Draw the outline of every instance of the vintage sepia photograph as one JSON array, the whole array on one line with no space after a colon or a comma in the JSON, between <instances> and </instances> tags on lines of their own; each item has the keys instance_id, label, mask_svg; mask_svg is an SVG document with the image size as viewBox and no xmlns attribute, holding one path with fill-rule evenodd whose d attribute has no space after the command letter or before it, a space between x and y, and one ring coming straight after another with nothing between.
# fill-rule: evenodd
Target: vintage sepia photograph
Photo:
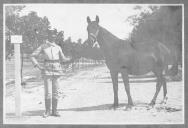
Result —
<instances>
[{"instance_id":1,"label":"vintage sepia photograph","mask_svg":"<svg viewBox=\"0 0 188 128\"><path fill-rule=\"evenodd\" d=\"M3 4L4 29L3 33L4 39L4 55L3 62L4 66L3 73L4 78L3 123L6 124L68 124L121 125L137 124L141 125L146 124L184 124L184 97L184 9L184 4L117 4L97 3L93 4L85 3L34 3L32 4L27 3L23 4Z\"/></svg>"}]
</instances>

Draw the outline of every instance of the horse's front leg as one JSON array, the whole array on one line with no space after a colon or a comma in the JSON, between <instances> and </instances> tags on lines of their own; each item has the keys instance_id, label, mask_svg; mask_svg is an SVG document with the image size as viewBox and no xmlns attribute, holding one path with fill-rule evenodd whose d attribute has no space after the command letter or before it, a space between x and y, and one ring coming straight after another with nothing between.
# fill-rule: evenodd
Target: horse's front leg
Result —
<instances>
[{"instance_id":1,"label":"horse's front leg","mask_svg":"<svg viewBox=\"0 0 188 128\"><path fill-rule=\"evenodd\" d=\"M127 109L131 109L133 105L133 103L130 91L129 79L128 74L126 70L125 70L121 72L123 81L124 83L125 88L128 99L128 104L126 108Z\"/></svg>"},{"instance_id":2,"label":"horse's front leg","mask_svg":"<svg viewBox=\"0 0 188 128\"><path fill-rule=\"evenodd\" d=\"M114 98L114 102L113 106L114 110L117 106L118 108L118 73L119 72L110 70L111 77L113 85Z\"/></svg>"}]
</instances>

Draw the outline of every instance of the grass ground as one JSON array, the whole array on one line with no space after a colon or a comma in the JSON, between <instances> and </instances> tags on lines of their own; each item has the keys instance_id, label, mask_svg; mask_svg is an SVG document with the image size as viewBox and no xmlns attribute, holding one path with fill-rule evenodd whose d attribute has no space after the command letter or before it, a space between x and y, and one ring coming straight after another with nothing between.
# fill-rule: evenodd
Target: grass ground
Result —
<instances>
[{"instance_id":1,"label":"grass ground","mask_svg":"<svg viewBox=\"0 0 188 128\"><path fill-rule=\"evenodd\" d=\"M158 97L156 107L150 110L147 109L147 103L149 103L155 91L155 78L151 76L131 76L130 80L131 90L132 97L135 105L131 111L125 111L125 107L127 103L127 99L123 83L121 78L119 76L119 108L116 110L111 109L113 101L113 93L111 80L110 75L108 69L104 66L92 68L86 70L82 70L71 74L67 74L61 78L61 85L60 90L61 94L58 107L59 111L62 116L60 118L50 117L46 119L41 117L44 111L44 100L43 83L42 79L38 70L33 68L30 62L23 66L27 69L24 70L24 77L28 77L30 79L26 79L26 86L22 90L22 107L23 113L22 117L18 118L15 116L14 103L14 90L10 88L13 87L15 83L8 83L6 87L6 119L6 123L15 124L171 124L175 123L178 124L183 123L183 115L184 111L183 104L183 96L184 86L182 81L170 82L167 83L168 91L168 101L166 105L162 106L159 104L163 98L162 94L163 92L161 91ZM7 81L14 79L12 74L13 68L9 62L7 62Z\"/></svg>"}]
</instances>

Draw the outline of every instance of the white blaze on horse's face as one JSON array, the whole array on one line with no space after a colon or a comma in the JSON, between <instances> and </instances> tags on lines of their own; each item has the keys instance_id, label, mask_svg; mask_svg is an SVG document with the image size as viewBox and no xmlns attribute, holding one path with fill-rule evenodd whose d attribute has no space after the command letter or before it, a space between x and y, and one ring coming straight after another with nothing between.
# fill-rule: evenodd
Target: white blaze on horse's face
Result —
<instances>
[{"instance_id":1,"label":"white blaze on horse's face","mask_svg":"<svg viewBox=\"0 0 188 128\"><path fill-rule=\"evenodd\" d=\"M96 17L96 21L91 21L89 17L87 17L88 26L87 27L88 35L88 39L92 44L93 46L97 40L97 38L99 31L99 24L98 26L99 21L99 17L97 15Z\"/></svg>"}]
</instances>

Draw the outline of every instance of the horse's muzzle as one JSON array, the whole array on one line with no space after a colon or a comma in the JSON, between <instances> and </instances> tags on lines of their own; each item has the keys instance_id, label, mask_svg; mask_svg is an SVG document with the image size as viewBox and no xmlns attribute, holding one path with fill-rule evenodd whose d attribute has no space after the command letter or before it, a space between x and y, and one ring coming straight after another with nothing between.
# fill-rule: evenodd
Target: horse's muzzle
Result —
<instances>
[{"instance_id":1,"label":"horse's muzzle","mask_svg":"<svg viewBox=\"0 0 188 128\"><path fill-rule=\"evenodd\" d=\"M91 37L90 36L89 41L92 47L94 47L95 41L96 43L96 38Z\"/></svg>"}]
</instances>

